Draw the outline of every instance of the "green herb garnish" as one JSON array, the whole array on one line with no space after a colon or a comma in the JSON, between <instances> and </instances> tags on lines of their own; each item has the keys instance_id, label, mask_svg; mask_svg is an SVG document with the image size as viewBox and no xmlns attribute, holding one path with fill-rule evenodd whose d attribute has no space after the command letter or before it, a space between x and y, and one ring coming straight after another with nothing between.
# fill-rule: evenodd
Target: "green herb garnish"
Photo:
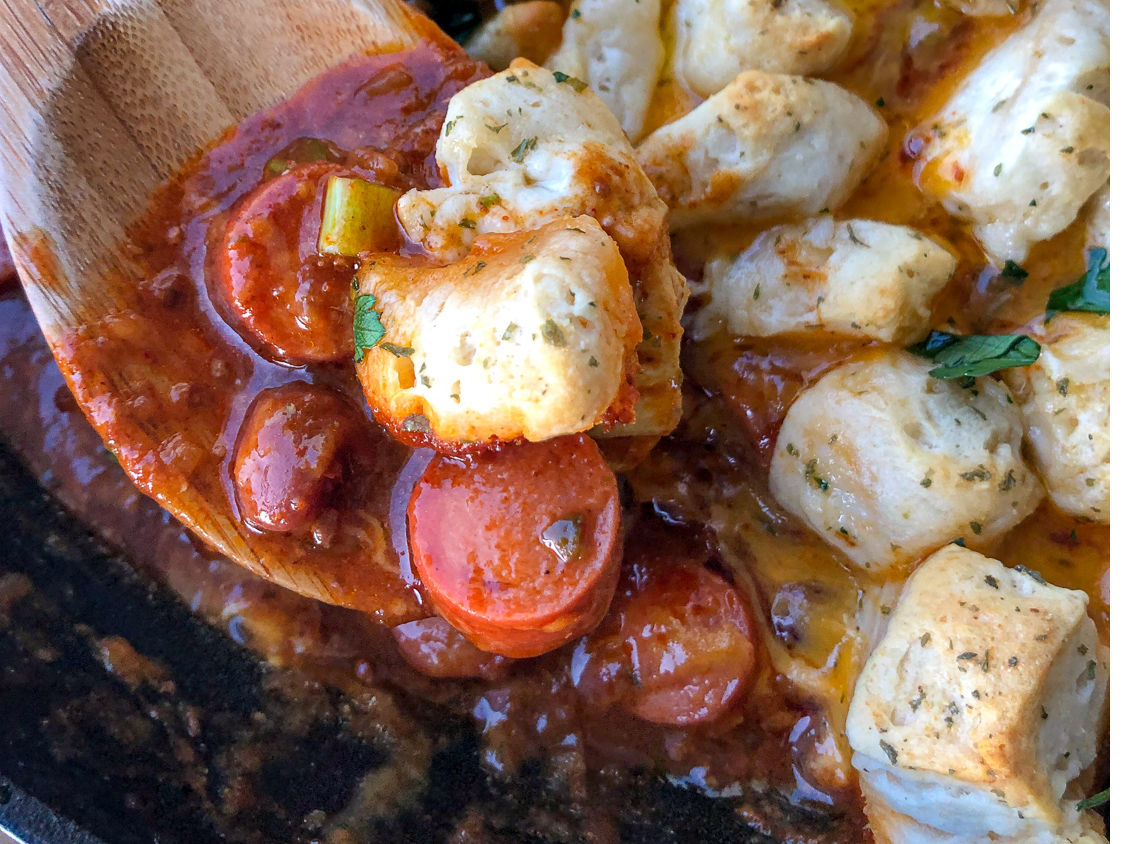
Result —
<instances>
[{"instance_id":1,"label":"green herb garnish","mask_svg":"<svg viewBox=\"0 0 1125 844\"><path fill-rule=\"evenodd\" d=\"M581 93L588 88L588 84L580 79L556 70L553 74L555 81L560 84L569 84L576 92Z\"/></svg>"},{"instance_id":2,"label":"green herb garnish","mask_svg":"<svg viewBox=\"0 0 1125 844\"><path fill-rule=\"evenodd\" d=\"M566 335L553 319L547 319L541 328L544 339L548 344L558 347L567 347Z\"/></svg>"},{"instance_id":3,"label":"green herb garnish","mask_svg":"<svg viewBox=\"0 0 1125 844\"><path fill-rule=\"evenodd\" d=\"M382 340L386 333L386 329L381 322L381 314L375 310L376 300L375 296L368 294L361 294L355 298L355 310L353 318L353 334L355 345L355 362L361 362L366 351L375 346Z\"/></svg>"},{"instance_id":4,"label":"green herb garnish","mask_svg":"<svg viewBox=\"0 0 1125 844\"><path fill-rule=\"evenodd\" d=\"M1029 275L1028 271L1015 262L1010 260L1006 260L1000 274L1005 278L1018 285L1022 283Z\"/></svg>"},{"instance_id":5,"label":"green herb garnish","mask_svg":"<svg viewBox=\"0 0 1125 844\"><path fill-rule=\"evenodd\" d=\"M1039 584L1048 585L1042 574L1035 570L1026 567L1022 565L1015 565L1015 570L1030 577Z\"/></svg>"},{"instance_id":6,"label":"green herb garnish","mask_svg":"<svg viewBox=\"0 0 1125 844\"><path fill-rule=\"evenodd\" d=\"M926 340L908 349L915 354L933 361L939 365L928 372L934 378L945 379L984 376L999 370L1030 365L1038 359L1041 349L1039 344L1026 335L957 335L933 330Z\"/></svg>"},{"instance_id":7,"label":"green herb garnish","mask_svg":"<svg viewBox=\"0 0 1125 844\"><path fill-rule=\"evenodd\" d=\"M411 347L398 345L388 342L379 343L379 348L383 349L397 357L409 357L413 355L416 350Z\"/></svg>"},{"instance_id":8,"label":"green herb garnish","mask_svg":"<svg viewBox=\"0 0 1125 844\"><path fill-rule=\"evenodd\" d=\"M1078 802L1076 807L1080 810L1084 810L1101 806L1109 802L1110 798L1110 789L1108 788Z\"/></svg>"},{"instance_id":9,"label":"green herb garnish","mask_svg":"<svg viewBox=\"0 0 1125 844\"><path fill-rule=\"evenodd\" d=\"M1071 284L1054 290L1049 296L1046 312L1046 319L1050 321L1058 312L1085 312L1099 314L1108 314L1110 309L1109 272L1109 264L1107 252L1104 248L1093 248L1089 251L1087 271L1084 276Z\"/></svg>"},{"instance_id":10,"label":"green herb garnish","mask_svg":"<svg viewBox=\"0 0 1125 844\"><path fill-rule=\"evenodd\" d=\"M511 152L511 158L518 163L522 163L527 153L536 148L538 141L537 137L523 139Z\"/></svg>"}]
</instances>

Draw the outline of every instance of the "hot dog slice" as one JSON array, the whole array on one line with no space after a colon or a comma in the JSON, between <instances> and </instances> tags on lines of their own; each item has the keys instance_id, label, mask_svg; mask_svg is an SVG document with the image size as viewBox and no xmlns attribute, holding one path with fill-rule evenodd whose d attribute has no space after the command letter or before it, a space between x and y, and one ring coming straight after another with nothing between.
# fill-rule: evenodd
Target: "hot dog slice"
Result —
<instances>
[{"instance_id":1,"label":"hot dog slice","mask_svg":"<svg viewBox=\"0 0 1125 844\"><path fill-rule=\"evenodd\" d=\"M501 675L507 662L504 657L482 651L473 644L441 617L436 616L402 624L393 628L392 633L400 651L404 658L414 669L428 676L438 678L475 678L494 679Z\"/></svg>"},{"instance_id":2,"label":"hot dog slice","mask_svg":"<svg viewBox=\"0 0 1125 844\"><path fill-rule=\"evenodd\" d=\"M325 185L330 175L347 176L352 172L336 164L319 162L297 165L256 188L235 206L220 240L213 247L215 266L215 285L238 329L266 354L291 363L327 362L346 358L352 353L351 314L348 286L354 273L353 260L320 255L317 248Z\"/></svg>"},{"instance_id":3,"label":"hot dog slice","mask_svg":"<svg viewBox=\"0 0 1125 844\"><path fill-rule=\"evenodd\" d=\"M756 664L754 635L746 608L735 589L716 574L699 565L664 564L650 569L634 567L620 605L620 634L631 669L633 688L625 695L625 706L639 717L655 723L681 726L714 721L733 705L750 681Z\"/></svg>"},{"instance_id":4,"label":"hot dog slice","mask_svg":"<svg viewBox=\"0 0 1125 844\"><path fill-rule=\"evenodd\" d=\"M615 478L592 439L579 434L537 443L516 443L468 458L436 457L421 476L408 505L408 525L413 562L437 610L479 648L515 658L539 655L591 630L605 613L613 594L620 563L619 523L620 506Z\"/></svg>"},{"instance_id":5,"label":"hot dog slice","mask_svg":"<svg viewBox=\"0 0 1125 844\"><path fill-rule=\"evenodd\" d=\"M240 430L233 469L237 499L244 521L262 530L281 532L300 531L312 522L344 475L349 444L362 424L361 415L343 396L328 388L299 383L292 383L263 392L249 409Z\"/></svg>"}]
</instances>

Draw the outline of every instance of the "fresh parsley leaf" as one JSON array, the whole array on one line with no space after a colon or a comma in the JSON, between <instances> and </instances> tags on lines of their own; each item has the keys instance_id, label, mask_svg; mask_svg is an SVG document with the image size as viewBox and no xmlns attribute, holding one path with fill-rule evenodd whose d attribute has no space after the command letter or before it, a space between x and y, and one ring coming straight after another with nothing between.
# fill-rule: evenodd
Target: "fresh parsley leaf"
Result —
<instances>
[{"instance_id":1,"label":"fresh parsley leaf","mask_svg":"<svg viewBox=\"0 0 1125 844\"><path fill-rule=\"evenodd\" d=\"M1041 349L1039 344L1025 335L957 335L933 330L925 341L910 347L910 352L935 362L938 366L928 372L931 376L941 379L984 376L999 370L1030 365L1038 359Z\"/></svg>"},{"instance_id":2,"label":"fresh parsley leaf","mask_svg":"<svg viewBox=\"0 0 1125 844\"><path fill-rule=\"evenodd\" d=\"M362 362L365 351L375 346L382 340L386 333L385 328L381 322L381 314L375 310L376 298L369 294L361 294L355 298L355 310L353 318L353 334L355 346L355 362Z\"/></svg>"},{"instance_id":3,"label":"fresh parsley leaf","mask_svg":"<svg viewBox=\"0 0 1125 844\"><path fill-rule=\"evenodd\" d=\"M1084 810L1097 807L1109 802L1110 798L1110 789L1107 787L1106 789L1080 801L1076 804L1079 810Z\"/></svg>"},{"instance_id":4,"label":"fresh parsley leaf","mask_svg":"<svg viewBox=\"0 0 1125 844\"><path fill-rule=\"evenodd\" d=\"M897 765L897 760L898 756L897 751L894 746L884 740L879 741L880 746L889 759L892 765Z\"/></svg>"},{"instance_id":5,"label":"fresh parsley leaf","mask_svg":"<svg viewBox=\"0 0 1125 844\"><path fill-rule=\"evenodd\" d=\"M1109 264L1107 252L1102 248L1093 248L1089 251L1087 271L1084 276L1071 284L1054 290L1049 296L1045 319L1049 320L1060 312L1069 311L1108 314L1110 309Z\"/></svg>"}]
</instances>

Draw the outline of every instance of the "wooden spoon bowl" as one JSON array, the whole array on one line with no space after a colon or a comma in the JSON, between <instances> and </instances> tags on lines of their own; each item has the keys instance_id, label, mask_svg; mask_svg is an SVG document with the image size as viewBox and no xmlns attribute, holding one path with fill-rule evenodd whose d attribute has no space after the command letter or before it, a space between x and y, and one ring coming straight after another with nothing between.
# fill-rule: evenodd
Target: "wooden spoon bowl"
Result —
<instances>
[{"instance_id":1,"label":"wooden spoon bowl","mask_svg":"<svg viewBox=\"0 0 1125 844\"><path fill-rule=\"evenodd\" d=\"M127 230L144 212L157 188L181 169L188 160L245 117L288 98L307 80L357 54L408 49L427 39L452 45L429 20L394 0L5 0L0 18L0 152L4 166L0 210L9 245L28 298L68 382L86 414L136 484L225 555L271 581L321 600L372 612L390 623L423 614L407 563L395 551L386 519L375 521L355 552L325 556L312 553L299 542L258 534L243 525L217 472L194 472L191 456L214 452L215 429L170 412L171 387L185 377L186 344L206 345L215 339L187 329L160 343L140 332L144 271ZM75 355L78 344L135 343L127 364L94 354ZM398 450L388 457L386 499L404 455Z\"/></svg>"}]
</instances>

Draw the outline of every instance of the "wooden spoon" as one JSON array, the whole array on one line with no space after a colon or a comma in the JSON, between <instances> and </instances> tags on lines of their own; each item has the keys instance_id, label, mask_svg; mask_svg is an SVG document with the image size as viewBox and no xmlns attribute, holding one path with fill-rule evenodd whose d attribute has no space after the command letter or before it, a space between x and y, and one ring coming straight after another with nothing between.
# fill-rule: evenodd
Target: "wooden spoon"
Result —
<instances>
[{"instance_id":1,"label":"wooden spoon","mask_svg":"<svg viewBox=\"0 0 1125 844\"><path fill-rule=\"evenodd\" d=\"M0 0L0 131L3 180L0 209L10 248L29 300L69 384L89 418L137 485L228 557L269 580L318 599L371 612L390 622L423 614L408 564L395 552L385 514L359 542L360 552L326 556L249 530L240 522L219 480L178 464L181 455L211 453L216 434L162 412L179 361L176 349L144 348L128 366L108 367L70 353L77 337L128 328L121 316L136 312L138 263L127 247L126 228L143 214L155 189L224 131L247 116L288 97L310 78L358 53L399 51L429 39L451 44L430 21L395 0ZM388 501L397 464L386 481Z\"/></svg>"}]
</instances>

